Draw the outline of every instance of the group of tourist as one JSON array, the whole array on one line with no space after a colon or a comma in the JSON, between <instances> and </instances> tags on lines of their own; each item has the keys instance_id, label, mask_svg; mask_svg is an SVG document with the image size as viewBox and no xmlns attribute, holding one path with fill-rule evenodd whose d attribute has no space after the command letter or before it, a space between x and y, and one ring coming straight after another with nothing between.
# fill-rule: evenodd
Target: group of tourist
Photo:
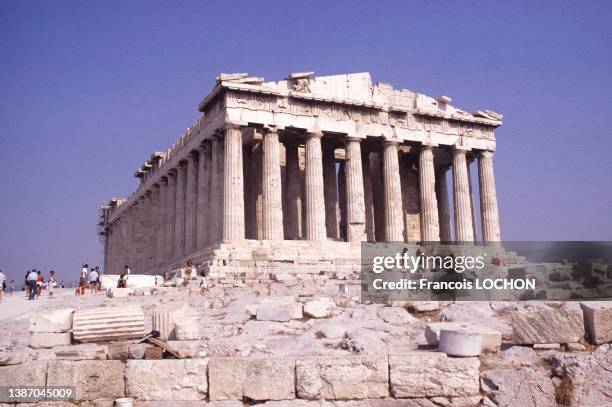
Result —
<instances>
[{"instance_id":1,"label":"group of tourist","mask_svg":"<svg viewBox=\"0 0 612 407\"><path fill-rule=\"evenodd\" d=\"M33 300L39 298L43 290L47 290L50 298L52 298L56 287L58 286L56 273L51 269L47 280L41 270L33 269L25 272L24 285L24 290L28 299ZM14 279L11 283L11 287L10 294L14 289ZM63 289L64 285L63 280L60 285Z\"/></svg>"},{"instance_id":2,"label":"group of tourist","mask_svg":"<svg viewBox=\"0 0 612 407\"><path fill-rule=\"evenodd\" d=\"M80 274L79 281L75 290L75 295L84 295L87 288L90 288L92 295L101 290L101 278L102 272L98 266L90 268L88 264L83 264Z\"/></svg>"}]
</instances>

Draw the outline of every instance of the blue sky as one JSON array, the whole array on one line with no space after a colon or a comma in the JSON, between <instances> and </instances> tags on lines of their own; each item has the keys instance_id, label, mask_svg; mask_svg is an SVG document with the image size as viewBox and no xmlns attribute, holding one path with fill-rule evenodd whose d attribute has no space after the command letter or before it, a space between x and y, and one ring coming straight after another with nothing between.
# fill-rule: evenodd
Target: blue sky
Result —
<instances>
[{"instance_id":1,"label":"blue sky","mask_svg":"<svg viewBox=\"0 0 612 407\"><path fill-rule=\"evenodd\" d=\"M504 113L506 123L497 131L498 143L495 166L504 240L612 240L612 182L610 117L612 102L612 3L606 1L480 2L377 1L263 2L13 1L0 1L0 169L0 269L20 277L27 268L54 269L67 279L78 273L80 263L101 264L102 250L95 233L97 207L112 196L127 196L137 185L132 173L152 151L166 149L198 116L197 105L212 87L218 72L249 72L275 81L292 71L314 70L318 75L369 71L375 80L435 96L443 94L451 96L455 105L463 109L488 108Z\"/></svg>"}]
</instances>

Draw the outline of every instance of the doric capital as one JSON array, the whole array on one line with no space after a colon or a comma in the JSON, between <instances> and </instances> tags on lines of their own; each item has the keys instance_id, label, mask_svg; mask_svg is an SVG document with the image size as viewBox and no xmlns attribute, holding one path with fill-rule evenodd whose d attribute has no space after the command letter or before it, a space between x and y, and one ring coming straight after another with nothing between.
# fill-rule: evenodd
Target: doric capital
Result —
<instances>
[{"instance_id":1,"label":"doric capital","mask_svg":"<svg viewBox=\"0 0 612 407\"><path fill-rule=\"evenodd\" d=\"M480 152L480 156L481 156L485 158L492 158L495 152L487 150L484 150Z\"/></svg>"},{"instance_id":2,"label":"doric capital","mask_svg":"<svg viewBox=\"0 0 612 407\"><path fill-rule=\"evenodd\" d=\"M453 150L453 155L466 155L466 154L468 150L463 148L459 148L455 147Z\"/></svg>"},{"instance_id":3,"label":"doric capital","mask_svg":"<svg viewBox=\"0 0 612 407\"><path fill-rule=\"evenodd\" d=\"M352 136L347 136L346 141L348 142L346 143L353 142L361 143L363 139L358 137Z\"/></svg>"},{"instance_id":4,"label":"doric capital","mask_svg":"<svg viewBox=\"0 0 612 407\"><path fill-rule=\"evenodd\" d=\"M265 134L276 133L278 132L278 128L275 126L267 125L262 128L262 132L265 136Z\"/></svg>"},{"instance_id":5,"label":"doric capital","mask_svg":"<svg viewBox=\"0 0 612 407\"><path fill-rule=\"evenodd\" d=\"M322 138L323 134L323 132L319 131L312 131L307 133L307 138Z\"/></svg>"},{"instance_id":6,"label":"doric capital","mask_svg":"<svg viewBox=\"0 0 612 407\"><path fill-rule=\"evenodd\" d=\"M399 141L395 140L385 140L384 142L384 146L398 146L400 144Z\"/></svg>"},{"instance_id":7,"label":"doric capital","mask_svg":"<svg viewBox=\"0 0 612 407\"><path fill-rule=\"evenodd\" d=\"M225 122L223 128L220 130L223 131L223 132L229 130L242 130L243 126L239 124L231 122Z\"/></svg>"}]
</instances>

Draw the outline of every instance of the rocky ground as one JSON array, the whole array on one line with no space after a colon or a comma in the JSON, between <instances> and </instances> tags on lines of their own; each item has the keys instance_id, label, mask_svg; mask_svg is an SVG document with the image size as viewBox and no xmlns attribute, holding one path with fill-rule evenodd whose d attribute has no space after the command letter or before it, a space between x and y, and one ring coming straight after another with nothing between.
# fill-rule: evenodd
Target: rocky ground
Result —
<instances>
[{"instance_id":1,"label":"rocky ground","mask_svg":"<svg viewBox=\"0 0 612 407\"><path fill-rule=\"evenodd\" d=\"M212 287L206 296L201 296L196 284L140 290L127 297L109 298L104 292L76 297L72 290L57 290L55 298L26 301L21 293L5 297L0 306L0 364L14 365L61 359L66 351L79 352L98 351L107 359L143 359L146 345L129 344L135 341L110 344L105 342L47 347L49 343L34 341L29 330L30 318L53 309L123 308L127 305L140 305L144 311L145 332L152 330L153 312L170 304L185 305L185 314L180 317L188 329L175 329L168 343L188 358L207 360L222 357L247 357L256 359L292 357L327 356L342 358L346 356L385 357L392 369L389 394L387 381L383 393L356 398L373 400L365 401L334 401L353 397L324 396L319 387L314 397L299 397L309 392L297 386L298 397L312 400L267 401L266 405L375 405L441 406L464 405L505 406L583 406L608 405L612 403L612 350L606 338L590 344L585 335L580 302L484 302L364 304L360 302L360 287L355 281L321 280L280 282L228 288ZM464 359L476 362L477 387L459 398L444 394L412 392L394 382L393 355L420 352L426 357L423 363L431 363L431 369L425 370L414 385L426 389L453 385L439 382L441 377L427 373L433 369L444 369L444 361L430 357L437 349L437 335L431 330L440 322L463 324L465 329L481 333L490 341L479 356ZM599 332L612 332L609 306L599 323ZM348 292L340 294L339 284L347 284ZM209 361L209 386L213 387ZM248 403L257 401L243 397Z\"/></svg>"}]
</instances>

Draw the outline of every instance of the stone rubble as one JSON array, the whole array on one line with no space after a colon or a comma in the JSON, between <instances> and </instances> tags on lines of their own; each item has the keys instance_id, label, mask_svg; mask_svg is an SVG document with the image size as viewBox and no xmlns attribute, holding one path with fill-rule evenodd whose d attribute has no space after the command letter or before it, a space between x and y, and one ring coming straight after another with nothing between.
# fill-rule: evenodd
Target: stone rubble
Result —
<instances>
[{"instance_id":1,"label":"stone rubble","mask_svg":"<svg viewBox=\"0 0 612 407\"><path fill-rule=\"evenodd\" d=\"M584 329L583 316L580 309L535 308L519 310L512 313L513 341L517 344L538 344L561 343L570 343L579 342L584 336Z\"/></svg>"}]
</instances>

